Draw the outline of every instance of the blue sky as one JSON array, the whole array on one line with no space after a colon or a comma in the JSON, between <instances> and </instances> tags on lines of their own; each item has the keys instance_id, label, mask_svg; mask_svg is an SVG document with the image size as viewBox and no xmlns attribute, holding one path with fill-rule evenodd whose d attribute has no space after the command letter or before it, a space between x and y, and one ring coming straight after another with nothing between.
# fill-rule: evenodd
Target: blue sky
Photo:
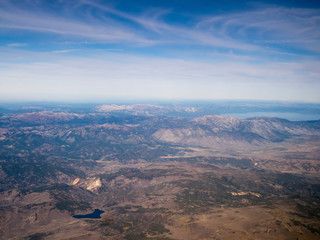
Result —
<instances>
[{"instance_id":1,"label":"blue sky","mask_svg":"<svg viewBox=\"0 0 320 240\"><path fill-rule=\"evenodd\" d=\"M320 4L315 1L245 1L173 0L169 1L153 0L124 1L120 0L54 0L0 0L0 101L101 101L113 99L153 99L157 100L184 99L246 99L320 102Z\"/></svg>"}]
</instances>

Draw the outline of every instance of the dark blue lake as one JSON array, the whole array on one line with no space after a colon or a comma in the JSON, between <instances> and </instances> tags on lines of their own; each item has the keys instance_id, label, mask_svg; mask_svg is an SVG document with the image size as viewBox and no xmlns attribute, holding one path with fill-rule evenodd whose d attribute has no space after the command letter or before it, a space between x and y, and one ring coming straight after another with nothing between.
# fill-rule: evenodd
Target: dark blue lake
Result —
<instances>
[{"instance_id":1,"label":"dark blue lake","mask_svg":"<svg viewBox=\"0 0 320 240\"><path fill-rule=\"evenodd\" d=\"M72 217L77 218L83 218L98 219L102 217L100 215L103 213L104 213L104 211L97 209L95 209L93 213L82 215L75 215Z\"/></svg>"}]
</instances>

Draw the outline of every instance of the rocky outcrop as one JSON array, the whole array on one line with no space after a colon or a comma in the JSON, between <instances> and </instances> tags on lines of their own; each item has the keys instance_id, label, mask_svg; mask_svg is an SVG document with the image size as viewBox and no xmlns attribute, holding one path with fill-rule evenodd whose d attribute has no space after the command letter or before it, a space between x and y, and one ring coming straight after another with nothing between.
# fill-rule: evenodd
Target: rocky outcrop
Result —
<instances>
[{"instance_id":1,"label":"rocky outcrop","mask_svg":"<svg viewBox=\"0 0 320 240\"><path fill-rule=\"evenodd\" d=\"M77 178L73 181L72 185L74 185L82 187L88 190L93 192L97 192L102 185L101 179L98 177L88 177L85 179Z\"/></svg>"}]
</instances>

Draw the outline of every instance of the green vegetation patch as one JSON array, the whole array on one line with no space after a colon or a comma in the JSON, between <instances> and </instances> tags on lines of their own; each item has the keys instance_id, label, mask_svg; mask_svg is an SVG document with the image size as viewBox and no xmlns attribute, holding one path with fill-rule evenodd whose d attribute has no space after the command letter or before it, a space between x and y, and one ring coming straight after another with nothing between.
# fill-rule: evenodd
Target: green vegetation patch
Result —
<instances>
[{"instance_id":1,"label":"green vegetation patch","mask_svg":"<svg viewBox=\"0 0 320 240\"><path fill-rule=\"evenodd\" d=\"M77 210L85 210L90 208L90 204L86 202L82 201L76 201L72 199L64 197L61 197L57 198L58 202L54 205L60 210L66 210L73 214Z\"/></svg>"},{"instance_id":2,"label":"green vegetation patch","mask_svg":"<svg viewBox=\"0 0 320 240\"><path fill-rule=\"evenodd\" d=\"M148 238L145 233L128 233L124 238L127 240L148 240Z\"/></svg>"},{"instance_id":3,"label":"green vegetation patch","mask_svg":"<svg viewBox=\"0 0 320 240\"><path fill-rule=\"evenodd\" d=\"M149 227L148 233L150 233L152 235L162 234L170 232L170 230L164 227L164 225L157 223L151 223Z\"/></svg>"},{"instance_id":4,"label":"green vegetation patch","mask_svg":"<svg viewBox=\"0 0 320 240\"><path fill-rule=\"evenodd\" d=\"M54 233L49 232L47 233L36 233L28 236L22 239L25 240L41 240L46 238L44 237L46 237L53 234Z\"/></svg>"}]
</instances>

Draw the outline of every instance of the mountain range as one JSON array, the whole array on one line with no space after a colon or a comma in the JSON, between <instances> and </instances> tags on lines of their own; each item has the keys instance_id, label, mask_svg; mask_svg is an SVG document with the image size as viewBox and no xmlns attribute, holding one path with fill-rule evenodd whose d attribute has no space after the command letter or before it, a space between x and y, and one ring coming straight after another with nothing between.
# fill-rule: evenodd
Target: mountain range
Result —
<instances>
[{"instance_id":1,"label":"mountain range","mask_svg":"<svg viewBox=\"0 0 320 240\"><path fill-rule=\"evenodd\" d=\"M149 105L104 105L95 107L90 111L85 110L39 109L29 108L17 111L2 111L0 119L0 233L6 239L195 239L221 238L226 239L241 239L245 236L256 239L290 239L299 237L320 239L319 221L320 183L318 175L320 171L320 121L293 121L271 117L257 117L246 119L216 115L200 115L201 111L193 106L174 107ZM74 219L73 215L86 215L95 209L103 210L102 219ZM220 218L227 223L224 227L214 220ZM183 235L183 229L188 229L191 235ZM255 218L257 214L265 217L259 220ZM214 222L218 228L207 227ZM263 231L265 224L270 225Z\"/></svg>"}]
</instances>

